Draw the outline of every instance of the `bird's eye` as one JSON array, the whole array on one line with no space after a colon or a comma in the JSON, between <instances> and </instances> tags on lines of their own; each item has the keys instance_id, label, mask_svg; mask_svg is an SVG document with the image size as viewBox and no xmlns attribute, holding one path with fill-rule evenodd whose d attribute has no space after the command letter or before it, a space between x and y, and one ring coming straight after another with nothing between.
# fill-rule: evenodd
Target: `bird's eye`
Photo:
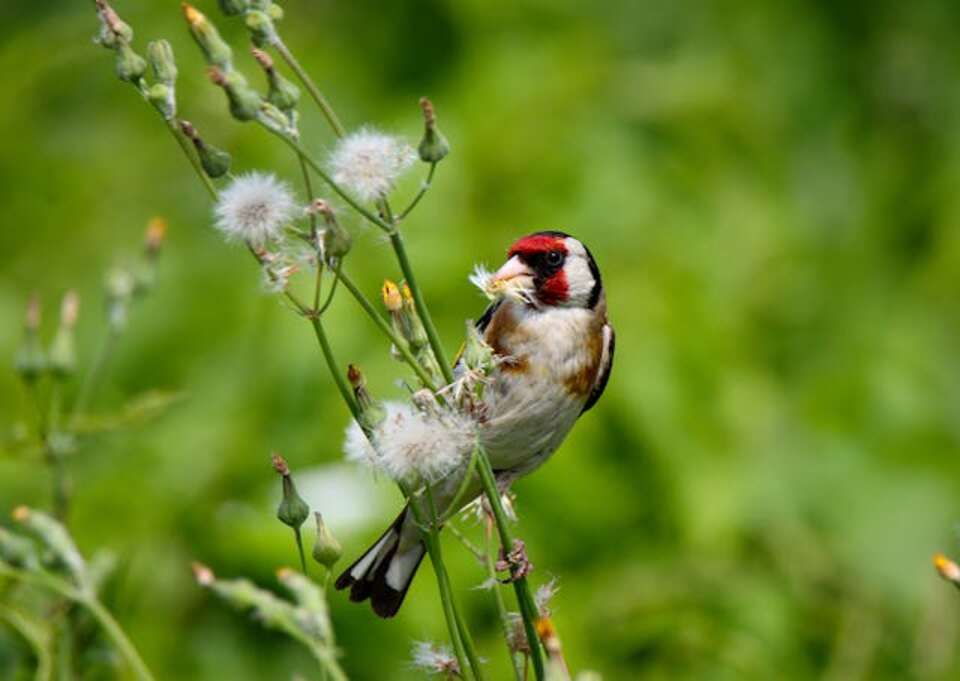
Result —
<instances>
[{"instance_id":1,"label":"bird's eye","mask_svg":"<svg viewBox=\"0 0 960 681\"><path fill-rule=\"evenodd\" d=\"M550 251L546 254L545 259L547 265L555 267L560 265L563 261L563 254L559 251Z\"/></svg>"}]
</instances>

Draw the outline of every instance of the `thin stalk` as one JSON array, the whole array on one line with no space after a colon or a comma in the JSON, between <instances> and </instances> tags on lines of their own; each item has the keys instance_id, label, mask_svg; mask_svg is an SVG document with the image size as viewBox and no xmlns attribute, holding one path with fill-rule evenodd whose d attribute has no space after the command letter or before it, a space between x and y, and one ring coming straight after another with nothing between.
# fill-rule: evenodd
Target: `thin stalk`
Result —
<instances>
[{"instance_id":1,"label":"thin stalk","mask_svg":"<svg viewBox=\"0 0 960 681\"><path fill-rule=\"evenodd\" d=\"M445 522L455 515L460 509L461 503L464 499L473 480L477 462L477 449L474 448L465 471L464 477L453 498L445 511L441 522Z\"/></svg>"},{"instance_id":2,"label":"thin stalk","mask_svg":"<svg viewBox=\"0 0 960 681\"><path fill-rule=\"evenodd\" d=\"M389 224L369 210L363 207L359 202L336 183L317 161L312 158L298 141L268 127L262 126L269 132L283 141L300 155L307 164L334 192L363 217L383 230L388 232L392 229Z\"/></svg>"},{"instance_id":3,"label":"thin stalk","mask_svg":"<svg viewBox=\"0 0 960 681\"><path fill-rule=\"evenodd\" d=\"M437 582L443 611L455 656L462 674L467 678L467 659L457 622L452 609L452 593L450 593L449 584L445 579L446 572L439 546L438 535L434 527L425 521L419 501L401 484L401 489L408 500L408 505L422 534Z\"/></svg>"},{"instance_id":4,"label":"thin stalk","mask_svg":"<svg viewBox=\"0 0 960 681\"><path fill-rule=\"evenodd\" d=\"M307 571L302 539L301 532L299 527L294 527L293 531L295 538L295 542L297 547L302 571L305 576Z\"/></svg>"},{"instance_id":5,"label":"thin stalk","mask_svg":"<svg viewBox=\"0 0 960 681\"><path fill-rule=\"evenodd\" d=\"M454 382L452 367L448 361L421 291L418 285L401 236L400 232L393 229L388 234L406 283L411 291L416 309L426 330L431 347L445 379L449 385Z\"/></svg>"},{"instance_id":6,"label":"thin stalk","mask_svg":"<svg viewBox=\"0 0 960 681\"><path fill-rule=\"evenodd\" d=\"M433 178L437 164L431 163L425 180L411 202L396 218L395 223L399 223L404 220L417 205L431 187Z\"/></svg>"},{"instance_id":7,"label":"thin stalk","mask_svg":"<svg viewBox=\"0 0 960 681\"><path fill-rule=\"evenodd\" d=\"M508 643L512 632L504 600L497 577L494 557L495 545L493 541L493 523L492 519L487 519L484 530L485 546L485 565L489 578L493 584L492 588L505 639ZM526 661L520 654L509 649L508 645L508 651L517 681L522 681L525 673Z\"/></svg>"},{"instance_id":8,"label":"thin stalk","mask_svg":"<svg viewBox=\"0 0 960 681\"><path fill-rule=\"evenodd\" d=\"M347 289L370 318L395 346L404 360L411 368L424 385L435 393L437 389L425 368L419 363L411 352L405 339L401 338L381 315L371 302L345 272L341 272L339 278Z\"/></svg>"},{"instance_id":9,"label":"thin stalk","mask_svg":"<svg viewBox=\"0 0 960 681\"><path fill-rule=\"evenodd\" d=\"M318 268L318 273L317 284L315 292L315 312L317 316L322 316L331 304L339 282L342 266L342 259L339 259L333 273L334 279L327 297L322 306L319 305L320 279L320 271Z\"/></svg>"},{"instance_id":10,"label":"thin stalk","mask_svg":"<svg viewBox=\"0 0 960 681\"><path fill-rule=\"evenodd\" d=\"M99 382L102 373L112 353L119 334L110 326L99 347L93 363L83 379L77 396L71 411L71 415L67 422L67 428L70 432L75 430L79 419L85 412Z\"/></svg>"},{"instance_id":11,"label":"thin stalk","mask_svg":"<svg viewBox=\"0 0 960 681\"><path fill-rule=\"evenodd\" d=\"M359 420L360 414L360 410L355 400L351 390L339 369L331 347L322 324L319 318L313 317L310 320L315 332L319 344L330 372L338 389L351 412L354 418Z\"/></svg>"},{"instance_id":12,"label":"thin stalk","mask_svg":"<svg viewBox=\"0 0 960 681\"><path fill-rule=\"evenodd\" d=\"M180 147L190 163L210 197L215 201L217 198L218 193L210 178L208 177L195 153L191 149L188 142L182 135L178 128L175 120L171 120L165 119L166 127L177 141Z\"/></svg>"},{"instance_id":13,"label":"thin stalk","mask_svg":"<svg viewBox=\"0 0 960 681\"><path fill-rule=\"evenodd\" d=\"M536 631L537 610L526 577L514 579L513 584L530 650L530 655L537 681L543 681L545 673L541 647ZM507 518L502 506L500 495L490 463L479 442L478 469L482 486L490 504L504 551L510 552L513 542Z\"/></svg>"},{"instance_id":14,"label":"thin stalk","mask_svg":"<svg viewBox=\"0 0 960 681\"><path fill-rule=\"evenodd\" d=\"M318 106L337 137L343 137L345 130L328 101L282 40L279 35L275 34L272 44L277 51L302 83Z\"/></svg>"},{"instance_id":15,"label":"thin stalk","mask_svg":"<svg viewBox=\"0 0 960 681\"><path fill-rule=\"evenodd\" d=\"M49 442L49 436L58 432L61 410L61 383L60 379L55 379L51 387L48 424L47 442L45 446L47 459L51 468L52 478L52 493L54 516L65 524L69 513L70 491L69 475L63 452L56 451Z\"/></svg>"},{"instance_id":16,"label":"thin stalk","mask_svg":"<svg viewBox=\"0 0 960 681\"><path fill-rule=\"evenodd\" d=\"M478 681L482 681L483 677L480 664L470 632L456 604L450 579L442 558L439 535L441 526L431 486L427 485L426 491L431 517L431 533L435 536L436 548L436 553L442 567L443 574L450 596L450 602L456 624L461 636L465 652L468 658L475 677Z\"/></svg>"},{"instance_id":17,"label":"thin stalk","mask_svg":"<svg viewBox=\"0 0 960 681\"><path fill-rule=\"evenodd\" d=\"M78 589L65 580L45 572L29 572L10 567L0 562L0 574L31 584L45 588L86 608L111 640L119 653L127 662L137 678L143 681L153 681L153 676L135 648L120 626L107 609L91 593Z\"/></svg>"},{"instance_id":18,"label":"thin stalk","mask_svg":"<svg viewBox=\"0 0 960 681\"><path fill-rule=\"evenodd\" d=\"M52 659L43 636L36 625L15 610L0 604L0 620L6 621L30 646L36 659L36 668L34 676L34 681L50 681L52 673Z\"/></svg>"}]
</instances>

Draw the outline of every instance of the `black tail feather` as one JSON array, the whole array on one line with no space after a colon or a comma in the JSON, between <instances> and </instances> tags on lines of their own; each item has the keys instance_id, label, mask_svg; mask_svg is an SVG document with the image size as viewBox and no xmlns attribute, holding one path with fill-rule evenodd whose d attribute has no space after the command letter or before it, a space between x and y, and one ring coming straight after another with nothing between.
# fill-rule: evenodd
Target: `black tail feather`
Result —
<instances>
[{"instance_id":1,"label":"black tail feather","mask_svg":"<svg viewBox=\"0 0 960 681\"><path fill-rule=\"evenodd\" d=\"M388 529L378 538L376 542L338 577L334 587L338 590L350 588L350 601L361 602L369 598L374 612L380 617L387 618L394 616L400 608L425 551L424 545L406 551L414 550L419 552L414 563L405 576L399 590L387 583L387 573L397 555L402 527L406 514L406 507ZM362 570L358 569L363 563L367 563Z\"/></svg>"}]
</instances>

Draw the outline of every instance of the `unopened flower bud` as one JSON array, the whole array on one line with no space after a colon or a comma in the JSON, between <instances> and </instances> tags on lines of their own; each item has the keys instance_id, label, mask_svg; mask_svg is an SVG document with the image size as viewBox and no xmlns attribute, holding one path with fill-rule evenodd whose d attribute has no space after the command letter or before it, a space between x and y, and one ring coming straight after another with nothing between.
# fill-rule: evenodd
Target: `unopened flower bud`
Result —
<instances>
[{"instance_id":1,"label":"unopened flower bud","mask_svg":"<svg viewBox=\"0 0 960 681\"><path fill-rule=\"evenodd\" d=\"M276 38L276 34L271 17L265 12L256 10L246 12L245 19L246 26L250 32L252 42L259 47L264 47L273 43Z\"/></svg>"},{"instance_id":2,"label":"unopened flower bud","mask_svg":"<svg viewBox=\"0 0 960 681\"><path fill-rule=\"evenodd\" d=\"M178 73L173 51L170 43L166 40L161 39L150 42L147 46L147 58L158 81L168 86L173 87L176 81Z\"/></svg>"},{"instance_id":3,"label":"unopened flower bud","mask_svg":"<svg viewBox=\"0 0 960 681\"><path fill-rule=\"evenodd\" d=\"M281 21L284 17L284 11L282 7L278 4L274 3L269 3L267 10L268 16L275 22Z\"/></svg>"},{"instance_id":4,"label":"unopened flower bud","mask_svg":"<svg viewBox=\"0 0 960 681\"><path fill-rule=\"evenodd\" d=\"M384 304L388 311L393 312L398 312L402 310L403 306L403 299L399 288L396 283L386 278L382 287L382 297Z\"/></svg>"},{"instance_id":5,"label":"unopened flower bud","mask_svg":"<svg viewBox=\"0 0 960 681\"><path fill-rule=\"evenodd\" d=\"M295 85L278 73L269 54L258 48L252 48L252 54L267 76L269 86L267 100L283 111L288 111L295 108L300 98L300 91Z\"/></svg>"},{"instance_id":6,"label":"unopened flower bud","mask_svg":"<svg viewBox=\"0 0 960 681\"><path fill-rule=\"evenodd\" d=\"M41 311L39 295L33 294L29 300L26 311L24 326L24 336L14 360L15 371L25 383L31 383L37 380L46 368L46 360L39 336L39 329L41 321Z\"/></svg>"},{"instance_id":7,"label":"unopened flower bud","mask_svg":"<svg viewBox=\"0 0 960 681\"><path fill-rule=\"evenodd\" d=\"M277 510L277 518L286 525L296 530L303 524L309 515L309 505L299 496L289 470L287 463L279 454L273 453L272 462L274 468L282 477L282 499Z\"/></svg>"},{"instance_id":8,"label":"unopened flower bud","mask_svg":"<svg viewBox=\"0 0 960 681\"><path fill-rule=\"evenodd\" d=\"M184 2L181 6L190 31L198 45L204 53L207 63L228 72L232 69L232 50L220 35L216 28L205 15L188 3Z\"/></svg>"},{"instance_id":9,"label":"unopened flower bud","mask_svg":"<svg viewBox=\"0 0 960 681\"><path fill-rule=\"evenodd\" d=\"M424 134L418 146L418 153L421 160L427 163L436 163L443 159L449 152L449 144L444 136L437 127L434 107L428 98L422 96L420 103L425 123Z\"/></svg>"},{"instance_id":10,"label":"unopened flower bud","mask_svg":"<svg viewBox=\"0 0 960 681\"><path fill-rule=\"evenodd\" d=\"M145 73L147 68L146 60L135 52L128 44L121 44L117 47L115 67L117 75L121 80L135 84L141 80Z\"/></svg>"},{"instance_id":11,"label":"unopened flower bud","mask_svg":"<svg viewBox=\"0 0 960 681\"><path fill-rule=\"evenodd\" d=\"M295 109L291 109L286 112L282 111L271 102L261 99L257 120L270 129L288 138L293 139L297 137L297 113Z\"/></svg>"},{"instance_id":12,"label":"unopened flower bud","mask_svg":"<svg viewBox=\"0 0 960 681\"><path fill-rule=\"evenodd\" d=\"M957 563L941 554L936 554L933 559L935 568L942 578L952 583L960 589L960 567Z\"/></svg>"},{"instance_id":13,"label":"unopened flower bud","mask_svg":"<svg viewBox=\"0 0 960 681\"><path fill-rule=\"evenodd\" d=\"M174 118L176 114L176 105L174 89L170 86L163 83L154 83L147 91L147 99L167 121Z\"/></svg>"},{"instance_id":14,"label":"unopened flower bud","mask_svg":"<svg viewBox=\"0 0 960 681\"><path fill-rule=\"evenodd\" d=\"M386 412L382 404L371 396L366 387L365 379L360 369L351 363L348 367L347 377L353 389L360 411L359 424L366 431L371 430L382 422L386 417Z\"/></svg>"},{"instance_id":15,"label":"unopened flower bud","mask_svg":"<svg viewBox=\"0 0 960 681\"><path fill-rule=\"evenodd\" d=\"M104 0L95 0L96 11L101 22L101 31L95 41L109 49L115 49L124 44L129 44L133 38L133 30L128 24L121 20L113 8Z\"/></svg>"},{"instance_id":16,"label":"unopened flower bud","mask_svg":"<svg viewBox=\"0 0 960 681\"><path fill-rule=\"evenodd\" d=\"M259 94L247 85L246 79L240 73L235 71L226 73L216 66L211 66L208 72L211 82L223 88L227 96L231 115L238 120L247 121L255 119L261 107L262 100Z\"/></svg>"},{"instance_id":17,"label":"unopened flower bud","mask_svg":"<svg viewBox=\"0 0 960 681\"><path fill-rule=\"evenodd\" d=\"M232 16L238 15L246 11L248 4L247 0L218 0L218 4L221 10L225 15Z\"/></svg>"},{"instance_id":18,"label":"unopened flower bud","mask_svg":"<svg viewBox=\"0 0 960 681\"><path fill-rule=\"evenodd\" d=\"M125 328L127 321L129 302L135 290L136 282L134 277L129 270L121 268L113 268L108 272L105 285L106 291L108 324L113 332L119 332Z\"/></svg>"},{"instance_id":19,"label":"unopened flower bud","mask_svg":"<svg viewBox=\"0 0 960 681\"><path fill-rule=\"evenodd\" d=\"M72 375L76 367L76 351L74 330L78 314L79 300L75 291L68 291L62 299L60 324L49 351L49 367L52 373L56 378L63 379Z\"/></svg>"},{"instance_id":20,"label":"unopened flower bud","mask_svg":"<svg viewBox=\"0 0 960 681\"><path fill-rule=\"evenodd\" d=\"M208 176L215 179L224 175L229 171L232 159L229 153L209 144L201 138L200 134L189 121L180 120L180 127L185 136L193 143L204 171Z\"/></svg>"},{"instance_id":21,"label":"unopened flower bud","mask_svg":"<svg viewBox=\"0 0 960 681\"><path fill-rule=\"evenodd\" d=\"M342 228L337 220L332 208L328 202L322 199L316 199L310 207L310 211L323 217L325 224L322 237L322 246L324 257L329 261L340 260L349 252L352 245L352 239L348 231Z\"/></svg>"},{"instance_id":22,"label":"unopened flower bud","mask_svg":"<svg viewBox=\"0 0 960 681\"><path fill-rule=\"evenodd\" d=\"M342 555L342 547L330 531L324 522L320 513L316 511L315 516L317 529L315 541L312 552L314 560L328 569L332 568Z\"/></svg>"}]
</instances>

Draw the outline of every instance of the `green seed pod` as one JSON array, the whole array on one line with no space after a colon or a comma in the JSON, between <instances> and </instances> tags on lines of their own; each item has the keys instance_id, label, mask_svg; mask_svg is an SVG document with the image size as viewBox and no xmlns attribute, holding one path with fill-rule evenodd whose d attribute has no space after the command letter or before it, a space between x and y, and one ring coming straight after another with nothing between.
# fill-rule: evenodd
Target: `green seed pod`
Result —
<instances>
[{"instance_id":1,"label":"green seed pod","mask_svg":"<svg viewBox=\"0 0 960 681\"><path fill-rule=\"evenodd\" d=\"M320 513L316 511L315 516L317 528L315 542L312 551L312 556L316 562L322 565L328 569L332 568L342 555L342 547L330 531L324 522Z\"/></svg>"},{"instance_id":2,"label":"green seed pod","mask_svg":"<svg viewBox=\"0 0 960 681\"><path fill-rule=\"evenodd\" d=\"M281 6L275 3L270 3L267 9L267 13L274 22L280 22L284 17L284 11Z\"/></svg>"},{"instance_id":3,"label":"green seed pod","mask_svg":"<svg viewBox=\"0 0 960 681\"><path fill-rule=\"evenodd\" d=\"M46 369L46 360L39 336L39 329L41 321L41 312L39 296L33 295L30 299L27 306L24 325L24 337L14 359L14 367L16 372L24 382L30 384L37 380Z\"/></svg>"},{"instance_id":4,"label":"green seed pod","mask_svg":"<svg viewBox=\"0 0 960 681\"><path fill-rule=\"evenodd\" d=\"M156 40L147 44L147 58L158 81L172 88L177 80L178 73L172 48L170 44L167 40Z\"/></svg>"},{"instance_id":5,"label":"green seed pod","mask_svg":"<svg viewBox=\"0 0 960 681\"><path fill-rule=\"evenodd\" d=\"M267 97L268 100L282 111L289 111L295 108L299 102L300 94L300 90L292 83L274 70L267 73L270 85Z\"/></svg>"},{"instance_id":6,"label":"green seed pod","mask_svg":"<svg viewBox=\"0 0 960 681\"><path fill-rule=\"evenodd\" d=\"M79 301L75 292L70 291L65 294L62 302L60 324L49 351L48 356L48 364L53 376L59 379L64 379L72 376L76 368L76 354L75 335L74 331L79 308Z\"/></svg>"},{"instance_id":7,"label":"green seed pod","mask_svg":"<svg viewBox=\"0 0 960 681\"><path fill-rule=\"evenodd\" d=\"M227 152L208 144L202 143L202 148L198 148L198 152L202 167L208 176L215 179L223 176L229 171L232 160L231 155Z\"/></svg>"},{"instance_id":8,"label":"green seed pod","mask_svg":"<svg viewBox=\"0 0 960 681\"><path fill-rule=\"evenodd\" d=\"M424 97L419 101L423 112L425 125L424 134L418 146L418 153L421 160L427 163L436 163L443 159L450 151L449 143L437 127L435 112L432 104L428 98Z\"/></svg>"},{"instance_id":9,"label":"green seed pod","mask_svg":"<svg viewBox=\"0 0 960 681\"><path fill-rule=\"evenodd\" d=\"M229 72L232 68L232 51L228 44L223 40L216 28L205 15L189 4L183 3L182 8L191 33L204 54L208 64Z\"/></svg>"},{"instance_id":10,"label":"green seed pod","mask_svg":"<svg viewBox=\"0 0 960 681\"><path fill-rule=\"evenodd\" d=\"M271 18L266 12L255 10L246 12L245 21L247 27L250 32L252 42L259 47L264 47L273 43L276 37L276 33Z\"/></svg>"},{"instance_id":11,"label":"green seed pod","mask_svg":"<svg viewBox=\"0 0 960 681\"><path fill-rule=\"evenodd\" d=\"M309 515L309 505L299 496L289 470L287 463L283 457L276 453L271 456L272 466L282 477L282 499L277 510L277 518L286 525L297 531Z\"/></svg>"},{"instance_id":12,"label":"green seed pod","mask_svg":"<svg viewBox=\"0 0 960 681\"><path fill-rule=\"evenodd\" d=\"M218 0L218 4L221 10L225 15L232 16L238 15L242 13L247 9L248 3L244 0Z\"/></svg>"},{"instance_id":13,"label":"green seed pod","mask_svg":"<svg viewBox=\"0 0 960 681\"><path fill-rule=\"evenodd\" d=\"M358 366L350 364L348 368L347 377L352 386L357 403L360 410L360 415L358 419L359 424L364 431L369 433L386 418L386 412L381 402L371 396L366 387L365 379Z\"/></svg>"},{"instance_id":14,"label":"green seed pod","mask_svg":"<svg viewBox=\"0 0 960 681\"><path fill-rule=\"evenodd\" d=\"M231 115L238 120L243 121L255 120L260 109L263 100L257 92L248 86L246 80L242 74L236 71L227 73L216 67L210 67L210 78L213 83L223 88L227 96Z\"/></svg>"},{"instance_id":15,"label":"green seed pod","mask_svg":"<svg viewBox=\"0 0 960 681\"><path fill-rule=\"evenodd\" d=\"M135 84L141 80L145 73L147 68L146 60L135 52L128 44L121 44L117 47L116 54L116 61L115 66L117 75L121 80Z\"/></svg>"}]
</instances>

